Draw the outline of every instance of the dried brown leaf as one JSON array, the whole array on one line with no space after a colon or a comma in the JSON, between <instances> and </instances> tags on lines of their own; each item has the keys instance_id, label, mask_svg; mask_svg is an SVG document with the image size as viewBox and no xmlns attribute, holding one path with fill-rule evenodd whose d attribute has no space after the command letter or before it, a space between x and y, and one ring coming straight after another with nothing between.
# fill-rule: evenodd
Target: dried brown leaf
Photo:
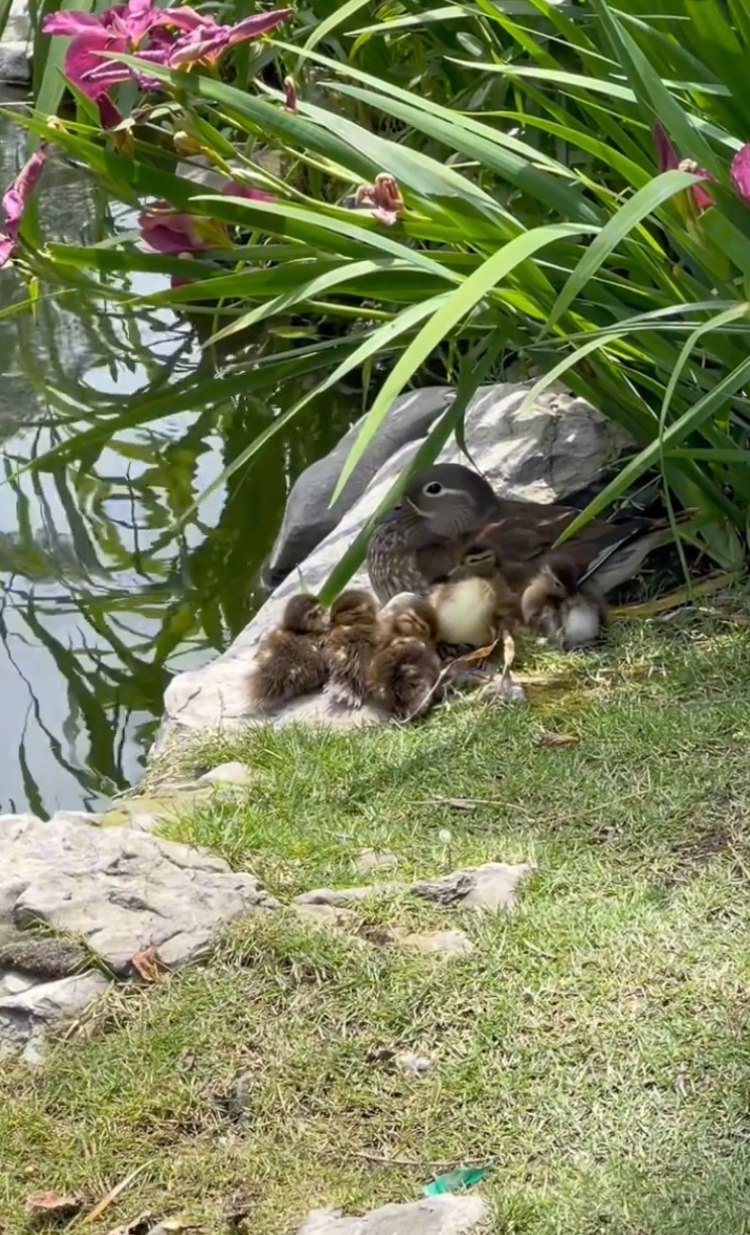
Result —
<instances>
[{"instance_id":1,"label":"dried brown leaf","mask_svg":"<svg viewBox=\"0 0 750 1235\"><path fill-rule=\"evenodd\" d=\"M26 1211L30 1222L60 1222L72 1218L82 1210L84 1203L83 1198L79 1197L65 1196L53 1190L48 1190L30 1195L26 1201Z\"/></svg>"},{"instance_id":2,"label":"dried brown leaf","mask_svg":"<svg viewBox=\"0 0 750 1235\"><path fill-rule=\"evenodd\" d=\"M166 968L160 958L157 950L152 945L139 951L131 957L130 964L141 979L146 982L151 983L158 982L166 972Z\"/></svg>"}]
</instances>

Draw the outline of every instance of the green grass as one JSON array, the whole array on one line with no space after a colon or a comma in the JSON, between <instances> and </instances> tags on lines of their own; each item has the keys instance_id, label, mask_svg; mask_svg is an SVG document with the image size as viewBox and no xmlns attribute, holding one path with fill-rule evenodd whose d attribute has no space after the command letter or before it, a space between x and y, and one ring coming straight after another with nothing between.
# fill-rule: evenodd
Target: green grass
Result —
<instances>
[{"instance_id":1,"label":"green grass","mask_svg":"<svg viewBox=\"0 0 750 1235\"><path fill-rule=\"evenodd\" d=\"M23 1197L42 1186L86 1194L92 1201L144 1163L147 1169L98 1222L81 1229L100 1235L145 1209L190 1218L205 1233L224 1232L223 1202L238 1197L251 1207L245 1229L255 1235L290 1235L310 1206L330 1204L357 1211L390 1200L413 1199L441 1165L491 1161L495 1170L484 1186L498 1235L732 1235L747 1231L750 1175L748 1100L750 983L750 625L695 613L660 623L621 625L601 653L540 662L566 668L573 680L568 690L538 688L529 707L483 709L475 702L457 704L422 725L345 737L260 733L204 755L207 763L240 756L260 770L256 787L238 802L219 802L169 834L212 845L235 865L252 869L281 900L314 886L358 883L351 861L364 846L391 848L401 858L400 876L434 875L461 865L495 859L538 863L513 914L494 919L385 896L359 908L350 934L310 928L285 911L231 930L209 965L180 973L160 987L117 991L80 1034L55 1047L41 1074L3 1065L0 1081L0 1231L23 1232ZM383 922L427 928L450 923L467 931L477 946L473 956L443 964L366 942L364 927ZM398 1048L430 1054L437 1064L427 1080L401 1075L391 1060ZM539 728L577 734L579 745L550 750L536 743ZM438 796L488 799L471 813L428 802ZM734 595L727 608L749 614L748 596ZM239 1077L246 1098L241 1112L233 1098Z\"/></svg>"}]
</instances>

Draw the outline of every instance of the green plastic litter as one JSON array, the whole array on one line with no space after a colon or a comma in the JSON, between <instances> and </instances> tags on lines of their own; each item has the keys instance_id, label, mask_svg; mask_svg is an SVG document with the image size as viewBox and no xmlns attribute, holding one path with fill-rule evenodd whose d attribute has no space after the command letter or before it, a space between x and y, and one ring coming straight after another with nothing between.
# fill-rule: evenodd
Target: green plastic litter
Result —
<instances>
[{"instance_id":1,"label":"green plastic litter","mask_svg":"<svg viewBox=\"0 0 750 1235\"><path fill-rule=\"evenodd\" d=\"M469 1189L483 1180L492 1170L491 1166L483 1167L461 1168L439 1176L423 1187L423 1195L428 1196L440 1195L446 1193L451 1193Z\"/></svg>"}]
</instances>

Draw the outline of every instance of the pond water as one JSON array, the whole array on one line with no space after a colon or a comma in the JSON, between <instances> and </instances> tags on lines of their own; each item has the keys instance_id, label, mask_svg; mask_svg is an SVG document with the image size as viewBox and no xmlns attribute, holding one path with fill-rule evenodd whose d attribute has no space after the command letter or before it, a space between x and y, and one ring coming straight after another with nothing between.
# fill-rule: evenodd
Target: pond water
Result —
<instances>
[{"instance_id":1,"label":"pond water","mask_svg":"<svg viewBox=\"0 0 750 1235\"><path fill-rule=\"evenodd\" d=\"M209 497L180 529L174 526L198 495L248 443L301 394L301 384L265 392L263 399L239 395L210 406L192 406L190 386L216 362L201 350L194 324L161 310L133 314L116 304L84 312L73 294L53 295L44 287L35 313L0 317L0 438L3 454L0 511L0 812L30 810L45 816L57 809L96 808L113 793L139 779L158 722L164 689L173 673L202 664L227 646L263 598L259 571L274 539L289 488L302 469L329 449L361 410L359 393L342 391L304 418L304 432L293 426L276 436L250 466ZM96 228L112 226L94 190L73 167L46 167L39 209L42 235L81 244L93 240ZM42 472L23 466L121 406L135 417L147 401L175 390L182 393L183 410L110 435L83 459L59 460ZM0 188L11 182L25 156L22 132L0 116ZM0 310L24 297L16 273L0 272ZM134 294L160 289L157 276L139 275L129 282ZM290 346L288 339L277 340L278 351Z\"/></svg>"}]
</instances>

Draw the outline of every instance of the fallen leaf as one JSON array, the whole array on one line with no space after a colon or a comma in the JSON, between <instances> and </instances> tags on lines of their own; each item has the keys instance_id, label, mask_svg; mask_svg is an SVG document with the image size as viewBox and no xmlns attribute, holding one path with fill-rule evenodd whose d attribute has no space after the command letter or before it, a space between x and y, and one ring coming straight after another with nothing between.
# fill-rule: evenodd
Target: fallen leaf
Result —
<instances>
[{"instance_id":1,"label":"fallen leaf","mask_svg":"<svg viewBox=\"0 0 750 1235\"><path fill-rule=\"evenodd\" d=\"M149 1235L153 1228L154 1217L153 1213L147 1212L143 1212L134 1219L109 1231L107 1235Z\"/></svg>"},{"instance_id":2,"label":"fallen leaf","mask_svg":"<svg viewBox=\"0 0 750 1235\"><path fill-rule=\"evenodd\" d=\"M77 1197L64 1196L53 1190L31 1194L26 1201L26 1211L29 1218L33 1220L61 1220L73 1217L81 1211L84 1203L83 1198Z\"/></svg>"},{"instance_id":3,"label":"fallen leaf","mask_svg":"<svg viewBox=\"0 0 750 1235\"><path fill-rule=\"evenodd\" d=\"M130 963L137 974L143 981L151 983L158 982L167 970L153 945L139 951L131 957Z\"/></svg>"},{"instance_id":4,"label":"fallen leaf","mask_svg":"<svg viewBox=\"0 0 750 1235\"><path fill-rule=\"evenodd\" d=\"M542 747L549 748L559 748L571 746L579 744L580 740L578 735L559 733L543 730L538 733L535 739L536 744Z\"/></svg>"}]
</instances>

